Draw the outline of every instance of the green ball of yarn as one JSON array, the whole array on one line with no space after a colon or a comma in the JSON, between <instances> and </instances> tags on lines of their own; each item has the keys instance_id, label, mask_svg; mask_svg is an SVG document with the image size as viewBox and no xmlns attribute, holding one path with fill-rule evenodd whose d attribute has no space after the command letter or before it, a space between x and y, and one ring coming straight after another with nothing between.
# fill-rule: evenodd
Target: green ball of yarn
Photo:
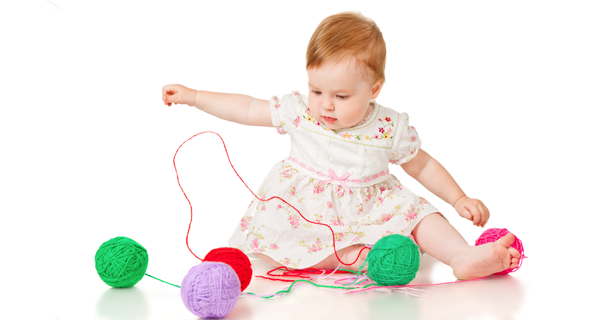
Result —
<instances>
[{"instance_id":1,"label":"green ball of yarn","mask_svg":"<svg viewBox=\"0 0 600 320\"><path fill-rule=\"evenodd\" d=\"M97 272L100 277L107 285L118 288L131 287L141 280L145 274L148 264L148 257L147 250L141 245L132 239L125 237L115 237L103 243L97 251L95 257L95 265Z\"/></svg>"},{"instance_id":2,"label":"green ball of yarn","mask_svg":"<svg viewBox=\"0 0 600 320\"><path fill-rule=\"evenodd\" d=\"M374 244L367 257L368 265L368 269L367 276L378 284L386 286L403 285L407 284L414 279L419 268L420 262L420 258L419 247L409 238L405 236L397 234L393 234L382 238Z\"/></svg>"}]
</instances>

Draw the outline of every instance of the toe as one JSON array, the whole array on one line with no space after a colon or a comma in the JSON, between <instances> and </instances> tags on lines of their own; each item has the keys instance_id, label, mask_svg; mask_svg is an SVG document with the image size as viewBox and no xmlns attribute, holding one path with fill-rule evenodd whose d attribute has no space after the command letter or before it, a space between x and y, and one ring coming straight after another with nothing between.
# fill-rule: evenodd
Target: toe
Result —
<instances>
[{"instance_id":1,"label":"toe","mask_svg":"<svg viewBox=\"0 0 600 320\"><path fill-rule=\"evenodd\" d=\"M508 248L514 241L515 239L514 235L512 233L508 233L508 234L504 236L497 240L497 242Z\"/></svg>"},{"instance_id":2,"label":"toe","mask_svg":"<svg viewBox=\"0 0 600 320\"><path fill-rule=\"evenodd\" d=\"M508 251L511 256L511 257L516 258L518 258L522 255L519 252L519 251L512 247L510 247L509 246Z\"/></svg>"},{"instance_id":3,"label":"toe","mask_svg":"<svg viewBox=\"0 0 600 320\"><path fill-rule=\"evenodd\" d=\"M518 267L518 262L519 260L515 258L514 257L511 261L511 268L515 268Z\"/></svg>"}]
</instances>

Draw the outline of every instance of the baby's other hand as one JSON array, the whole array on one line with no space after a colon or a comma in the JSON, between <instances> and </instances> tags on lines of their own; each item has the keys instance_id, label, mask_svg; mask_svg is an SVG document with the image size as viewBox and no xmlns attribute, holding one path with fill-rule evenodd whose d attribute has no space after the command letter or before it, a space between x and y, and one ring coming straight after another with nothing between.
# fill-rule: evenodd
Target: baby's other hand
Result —
<instances>
[{"instance_id":1,"label":"baby's other hand","mask_svg":"<svg viewBox=\"0 0 600 320\"><path fill-rule=\"evenodd\" d=\"M186 104L190 106L194 106L196 94L196 90L191 89L179 84L172 84L166 85L162 88L162 99L165 105L171 106L173 104Z\"/></svg>"},{"instance_id":2,"label":"baby's other hand","mask_svg":"<svg viewBox=\"0 0 600 320\"><path fill-rule=\"evenodd\" d=\"M478 199L474 199L464 196L458 200L455 204L455 208L460 216L469 220L473 221L473 224L477 226L484 227L488 220L490 215L488 208Z\"/></svg>"}]
</instances>

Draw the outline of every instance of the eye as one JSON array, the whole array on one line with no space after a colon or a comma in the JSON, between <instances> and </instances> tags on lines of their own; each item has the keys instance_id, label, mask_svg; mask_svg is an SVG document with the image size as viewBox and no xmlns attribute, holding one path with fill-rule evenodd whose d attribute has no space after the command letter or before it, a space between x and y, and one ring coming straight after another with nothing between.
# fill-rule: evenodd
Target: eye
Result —
<instances>
[{"instance_id":1,"label":"eye","mask_svg":"<svg viewBox=\"0 0 600 320\"><path fill-rule=\"evenodd\" d=\"M346 99L349 96L345 96L337 95L337 97L338 97L342 100ZM313 93L317 95L320 95L321 93L320 91L312 90Z\"/></svg>"}]
</instances>

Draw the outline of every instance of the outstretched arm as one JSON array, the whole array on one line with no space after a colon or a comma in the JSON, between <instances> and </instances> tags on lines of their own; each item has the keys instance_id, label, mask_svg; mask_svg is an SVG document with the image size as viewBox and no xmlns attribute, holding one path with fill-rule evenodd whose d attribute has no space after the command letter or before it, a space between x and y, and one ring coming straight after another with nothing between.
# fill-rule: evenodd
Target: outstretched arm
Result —
<instances>
[{"instance_id":1,"label":"outstretched arm","mask_svg":"<svg viewBox=\"0 0 600 320\"><path fill-rule=\"evenodd\" d=\"M203 111L225 120L252 126L258 126L273 127L269 104L267 100L256 99L247 95L223 93L204 91L197 91L194 106Z\"/></svg>"},{"instance_id":2,"label":"outstretched arm","mask_svg":"<svg viewBox=\"0 0 600 320\"><path fill-rule=\"evenodd\" d=\"M257 126L273 127L270 110L269 102L266 100L256 99L246 95L193 90L181 85L175 84L164 86L162 92L163 100L166 105L177 104L186 104L197 108L205 112L222 119L246 125Z\"/></svg>"},{"instance_id":3,"label":"outstretched arm","mask_svg":"<svg viewBox=\"0 0 600 320\"><path fill-rule=\"evenodd\" d=\"M489 210L480 200L467 197L463 191L445 168L437 161L421 148L416 156L411 160L401 165L405 172L420 183L431 192L454 207L460 216L472 221L474 225L484 227L489 217Z\"/></svg>"}]
</instances>

